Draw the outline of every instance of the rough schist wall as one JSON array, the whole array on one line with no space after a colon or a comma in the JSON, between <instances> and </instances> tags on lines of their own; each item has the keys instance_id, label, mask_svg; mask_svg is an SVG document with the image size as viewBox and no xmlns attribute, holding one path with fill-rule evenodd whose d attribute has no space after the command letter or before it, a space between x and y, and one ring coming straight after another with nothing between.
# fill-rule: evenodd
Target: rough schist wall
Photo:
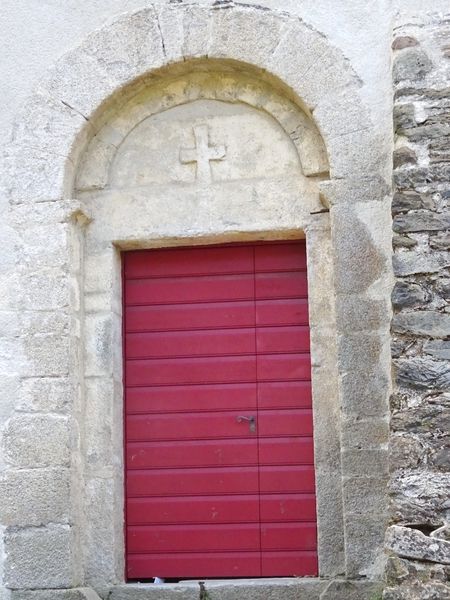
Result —
<instances>
[{"instance_id":1,"label":"rough schist wall","mask_svg":"<svg viewBox=\"0 0 450 600\"><path fill-rule=\"evenodd\" d=\"M390 446L392 519L395 525L388 530L387 545L393 556L388 560L385 600L450 599L450 528L445 526L450 517L450 451L449 442L450 420L450 293L450 210L450 13L446 16L430 16L426 22L395 27L393 44L394 116L395 131L393 221L394 269L396 280L393 296L392 351L396 389L392 397L391 438Z\"/></svg>"}]
</instances>

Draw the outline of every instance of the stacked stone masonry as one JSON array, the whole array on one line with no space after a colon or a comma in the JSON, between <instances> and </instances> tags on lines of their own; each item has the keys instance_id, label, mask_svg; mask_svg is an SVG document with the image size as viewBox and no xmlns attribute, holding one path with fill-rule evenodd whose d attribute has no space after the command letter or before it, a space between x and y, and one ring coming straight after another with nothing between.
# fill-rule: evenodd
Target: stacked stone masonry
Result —
<instances>
[{"instance_id":1,"label":"stacked stone masonry","mask_svg":"<svg viewBox=\"0 0 450 600\"><path fill-rule=\"evenodd\" d=\"M392 352L396 388L391 399L390 486L392 526L388 529L387 540L388 559L384 600L450 599L450 496L450 305L450 119L450 17L436 16L423 25L401 25L394 31L393 54L395 151L394 156L394 194L392 206L395 287L393 291Z\"/></svg>"}]
</instances>

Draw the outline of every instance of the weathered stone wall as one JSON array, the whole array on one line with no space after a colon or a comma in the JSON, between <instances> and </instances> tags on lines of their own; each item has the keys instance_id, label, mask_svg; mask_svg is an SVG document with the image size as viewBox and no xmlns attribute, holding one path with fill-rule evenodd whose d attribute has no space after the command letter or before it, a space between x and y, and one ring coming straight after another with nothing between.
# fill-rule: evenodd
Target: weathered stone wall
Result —
<instances>
[{"instance_id":1,"label":"weathered stone wall","mask_svg":"<svg viewBox=\"0 0 450 600\"><path fill-rule=\"evenodd\" d=\"M2 343L7 371L8 392L11 396L11 404L3 407L11 411L3 432L2 469L0 479L0 518L4 528L3 547L5 558L3 565L3 581L6 588L71 587L80 582L80 569L77 561L79 532L74 525L81 509L79 463L79 379L76 375L81 349L78 338L80 310L79 299L80 240L76 225L71 216L73 208L63 202L42 202L34 206L20 204L10 207L8 214L11 225L10 234L21 257L9 279L9 285L3 299L7 307L3 314L7 332L13 335L11 344Z\"/></svg>"},{"instance_id":2,"label":"weathered stone wall","mask_svg":"<svg viewBox=\"0 0 450 600\"><path fill-rule=\"evenodd\" d=\"M441 14L398 24L394 31L393 51L394 117L395 136L394 169L395 192L392 203L395 286L393 293L392 352L396 387L391 402L391 433L390 448L392 521L396 524L388 530L387 547L392 556L388 561L385 600L450 598L450 588L447 583L450 572L450 530L447 525L450 514L450 453L449 442L450 420L450 309L448 302L450 291L450 210L450 13L445 17Z\"/></svg>"}]
</instances>

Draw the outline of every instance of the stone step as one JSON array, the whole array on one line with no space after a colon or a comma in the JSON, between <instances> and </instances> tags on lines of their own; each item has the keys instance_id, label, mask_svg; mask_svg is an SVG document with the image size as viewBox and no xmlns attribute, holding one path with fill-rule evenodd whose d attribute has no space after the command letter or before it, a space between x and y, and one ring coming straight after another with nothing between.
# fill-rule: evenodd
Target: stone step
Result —
<instances>
[{"instance_id":1,"label":"stone step","mask_svg":"<svg viewBox=\"0 0 450 600\"><path fill-rule=\"evenodd\" d=\"M186 581L175 584L130 584L114 587L108 600L319 600L321 594L330 582L316 579L283 578L284 579L227 580L220 581L212 580L203 582L207 593L200 596L200 586L198 581Z\"/></svg>"},{"instance_id":2,"label":"stone step","mask_svg":"<svg viewBox=\"0 0 450 600\"><path fill-rule=\"evenodd\" d=\"M282 578L278 579L219 580L207 580L203 583L207 594L201 593L199 581L185 581L175 584L129 584L117 586L111 589L109 600L371 600L375 598L381 598L381 588L379 583L364 580L354 581L316 579L311 578Z\"/></svg>"}]
</instances>

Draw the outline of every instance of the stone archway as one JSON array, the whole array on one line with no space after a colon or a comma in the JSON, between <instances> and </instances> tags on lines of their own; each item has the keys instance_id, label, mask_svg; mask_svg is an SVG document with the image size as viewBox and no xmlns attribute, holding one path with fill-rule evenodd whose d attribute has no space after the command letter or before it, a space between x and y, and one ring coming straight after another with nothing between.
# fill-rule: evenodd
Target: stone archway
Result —
<instances>
[{"instance_id":1,"label":"stone archway","mask_svg":"<svg viewBox=\"0 0 450 600\"><path fill-rule=\"evenodd\" d=\"M333 304L320 298L323 289L332 289L332 266L330 262L330 224L320 199L318 183L328 175L327 157L321 136L309 116L270 85L255 78L252 69L240 64L238 69L220 61L187 62L172 75L170 69L149 87L145 87L122 104L100 128L85 152L77 178L76 197L82 201L92 220L85 233L86 321L90 339L95 340L106 327L115 332L114 347L121 347L121 324L120 251L155 247L298 238L307 234L311 271L310 290L313 357L319 357L313 375L314 393L320 572L324 576L334 575L343 569L342 493L340 479L337 393L331 398L326 390L337 389ZM110 405L122 406L121 369L113 361L112 352L94 345L86 339L88 350L84 365L87 389L95 387L93 398L101 398L105 402L87 400L87 414L96 417L86 424L89 449L110 444L111 432L99 430L98 425L110 412ZM88 552L88 565L103 544L112 547L111 535L105 539L105 532L114 521L122 522L122 498L117 496L118 508L92 512L89 519L93 531L103 531L102 535ZM112 453L107 460L102 454L96 462L86 458L96 473L108 465L113 469L112 484L118 490L122 484L122 467L114 469L115 457ZM122 419L109 415L113 439L121 438ZM194 163L202 150L205 172ZM219 164L207 164L211 150ZM114 389L114 380L118 384L112 397L108 390Z\"/></svg>"},{"instance_id":2,"label":"stone archway","mask_svg":"<svg viewBox=\"0 0 450 600\"><path fill-rule=\"evenodd\" d=\"M56 418L53 408L40 417L16 415L6 430L11 457L21 429L25 427L37 449L48 439L55 440L56 448L42 468L62 470L67 482L63 496L56 501L72 509L42 516L36 531L6 531L6 586L15 588L74 587L85 581L102 590L122 581L122 547L120 481L114 474L121 448L107 420L88 428L89 411L99 397L105 402L119 392L120 382L112 375L120 370L120 354L114 348L120 336L117 255L112 243L121 248L142 247L143 234L128 237L104 227L106 233L97 237L99 213L91 215L84 195L103 186L101 160L107 174L111 156L101 132L130 100L142 91L158 85L168 75L181 78L189 61L222 61L232 72L249 70L252 77L277 90L280 99L297 107L295 127L280 117L278 126L287 131L303 165L304 183L313 190L310 210L292 223L291 232L308 231L312 278L320 283L314 291L313 322L328 314L329 319L315 330L317 354L313 366L319 373L337 348L337 374L320 393L333 398L332 430L321 432L339 443L323 449L323 520L328 518L326 506L332 506L341 516L322 529L322 544L332 552L322 554L324 576L377 579L380 572L385 515L387 400L389 389L389 232L387 172L380 143L359 97L359 83L345 59L320 34L295 17L234 3L230 8L178 5L148 8L123 16L88 37L83 44L62 58L43 81L19 118L5 161L5 191L11 203L13 224L17 229L34 228L34 249L47 269L42 281L51 291L57 282L60 295L40 297L41 308L33 314L23 333L23 380L39 389L52 389L71 398L69 410ZM46 554L37 577L25 562L22 570L13 567L25 543L41 547L58 543L64 560L56 574ZM83 253L89 238L110 256L100 271L105 289L79 299L97 283L100 251ZM90 143L98 159L95 182L80 164ZM172 243L179 233L161 230L145 245ZM203 241L233 234L233 228L192 233ZM84 381L85 367L93 377L108 372L108 389ZM258 237L275 229L269 225L241 229ZM28 274L24 265L21 274L22 297L27 298ZM58 321L43 318L40 311L57 311ZM90 319L88 313L99 308L105 319ZM111 406L114 422L120 420L120 406ZM295 132L301 124L310 123L296 140ZM287 222L277 236L282 237L290 230ZM105 542L101 552L94 551L100 538ZM301 148L309 134L316 141ZM93 362L83 356L84 343ZM99 508L108 513L95 520ZM19 524L32 526L23 515ZM336 489L343 498L336 503ZM92 464L103 465L96 472Z\"/></svg>"}]
</instances>

